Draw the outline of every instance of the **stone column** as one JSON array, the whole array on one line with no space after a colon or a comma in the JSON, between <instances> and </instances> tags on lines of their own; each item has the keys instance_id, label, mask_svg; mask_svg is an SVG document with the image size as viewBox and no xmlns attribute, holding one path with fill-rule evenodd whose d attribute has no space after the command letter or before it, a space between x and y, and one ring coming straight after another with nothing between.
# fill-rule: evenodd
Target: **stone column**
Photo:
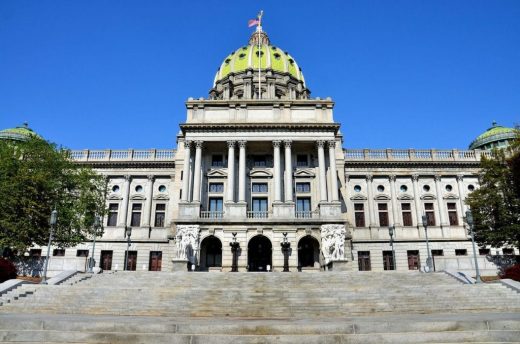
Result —
<instances>
[{"instance_id":1,"label":"stone column","mask_svg":"<svg viewBox=\"0 0 520 344\"><path fill-rule=\"evenodd\" d=\"M391 197L392 207L393 221L393 225L398 226L400 225L398 209L395 185L396 177L396 175L390 175L389 177L390 185Z\"/></svg>"},{"instance_id":2,"label":"stone column","mask_svg":"<svg viewBox=\"0 0 520 344\"><path fill-rule=\"evenodd\" d=\"M194 177L193 188L193 192L192 199L193 197L193 202L200 202L201 173L201 169L202 151L203 141L195 141L196 150L195 155Z\"/></svg>"},{"instance_id":3,"label":"stone column","mask_svg":"<svg viewBox=\"0 0 520 344\"><path fill-rule=\"evenodd\" d=\"M441 175L435 175L434 180L435 178L435 184L437 196L438 209L439 213L440 225L442 226L446 226L447 224L446 219L445 208L442 194L441 185Z\"/></svg>"},{"instance_id":4,"label":"stone column","mask_svg":"<svg viewBox=\"0 0 520 344\"><path fill-rule=\"evenodd\" d=\"M120 217L121 221L117 226L124 227L127 225L128 213L129 198L130 190L131 179L132 179L130 175L125 175L124 193L121 210L122 216Z\"/></svg>"},{"instance_id":5,"label":"stone column","mask_svg":"<svg viewBox=\"0 0 520 344\"><path fill-rule=\"evenodd\" d=\"M184 144L185 152L183 170L182 192L182 196L181 201L184 202L188 202L190 201L189 196L189 182L190 168L191 146L191 142L189 141L185 141Z\"/></svg>"},{"instance_id":6,"label":"stone column","mask_svg":"<svg viewBox=\"0 0 520 344\"><path fill-rule=\"evenodd\" d=\"M459 173L456 177L457 181L458 192L460 204L461 213L459 216L459 222L462 226L463 222L463 218L465 215L465 205L464 203L465 199L464 194L463 181L464 175Z\"/></svg>"},{"instance_id":7,"label":"stone column","mask_svg":"<svg viewBox=\"0 0 520 344\"><path fill-rule=\"evenodd\" d=\"M329 149L329 153L331 184L330 186L331 190L331 200L329 201L335 202L339 201L338 188L338 182L336 161L335 154L335 141L329 141L328 144Z\"/></svg>"},{"instance_id":8,"label":"stone column","mask_svg":"<svg viewBox=\"0 0 520 344\"><path fill-rule=\"evenodd\" d=\"M327 202L326 175L325 158L324 149L325 141L316 141L318 152L319 175L320 195L320 203L323 202Z\"/></svg>"},{"instance_id":9,"label":"stone column","mask_svg":"<svg viewBox=\"0 0 520 344\"><path fill-rule=\"evenodd\" d=\"M227 192L226 201L229 202L233 202L234 200L234 181L235 153L235 141L227 141L228 147L228 169L227 188Z\"/></svg>"},{"instance_id":10,"label":"stone column","mask_svg":"<svg viewBox=\"0 0 520 344\"><path fill-rule=\"evenodd\" d=\"M273 141L274 155L274 201L276 202L280 202L282 201L281 194L281 182L280 175L281 177L280 155L280 147L281 141L277 140Z\"/></svg>"},{"instance_id":11,"label":"stone column","mask_svg":"<svg viewBox=\"0 0 520 344\"><path fill-rule=\"evenodd\" d=\"M414 195L415 207L416 208L417 226L419 229L422 225L422 217L423 211L421 206L420 197L418 186L419 175L417 174L413 174L412 177Z\"/></svg>"},{"instance_id":12,"label":"stone column","mask_svg":"<svg viewBox=\"0 0 520 344\"><path fill-rule=\"evenodd\" d=\"M239 197L238 201L241 202L245 203L246 201L246 146L247 142L245 141L238 141L239 147Z\"/></svg>"},{"instance_id":13,"label":"stone column","mask_svg":"<svg viewBox=\"0 0 520 344\"><path fill-rule=\"evenodd\" d=\"M369 215L369 226L372 227L376 225L374 209L374 203L373 192L372 187L373 187L372 183L373 179L373 175L369 174L367 176L366 174L367 186L367 195L368 199L367 203Z\"/></svg>"},{"instance_id":14,"label":"stone column","mask_svg":"<svg viewBox=\"0 0 520 344\"><path fill-rule=\"evenodd\" d=\"M284 140L285 148L285 169L286 173L285 184L285 202L293 202L293 192L292 187L293 189L292 176L292 158L291 147L292 141L288 140L286 140L285 142Z\"/></svg>"},{"instance_id":15,"label":"stone column","mask_svg":"<svg viewBox=\"0 0 520 344\"><path fill-rule=\"evenodd\" d=\"M153 175L149 175L148 178L147 194L143 213L143 223L142 227L151 227L152 203L154 179L155 178Z\"/></svg>"}]
</instances>

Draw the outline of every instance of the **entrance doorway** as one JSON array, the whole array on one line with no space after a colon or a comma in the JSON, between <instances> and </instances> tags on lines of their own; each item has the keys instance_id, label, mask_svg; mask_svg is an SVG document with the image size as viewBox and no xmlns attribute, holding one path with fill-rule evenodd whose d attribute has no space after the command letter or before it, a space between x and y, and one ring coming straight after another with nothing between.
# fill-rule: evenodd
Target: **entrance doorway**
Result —
<instances>
[{"instance_id":1,"label":"entrance doorway","mask_svg":"<svg viewBox=\"0 0 520 344\"><path fill-rule=\"evenodd\" d=\"M162 259L162 252L160 251L151 251L150 253L149 266L149 271L161 271Z\"/></svg>"},{"instance_id":2,"label":"entrance doorway","mask_svg":"<svg viewBox=\"0 0 520 344\"><path fill-rule=\"evenodd\" d=\"M201 243L200 264L200 270L205 271L212 267L222 267L222 243L217 237L213 236L209 236L204 239Z\"/></svg>"},{"instance_id":3,"label":"entrance doorway","mask_svg":"<svg viewBox=\"0 0 520 344\"><path fill-rule=\"evenodd\" d=\"M313 237L308 235L300 239L298 243L298 265L299 269L307 267L319 267L319 261L320 253L319 242Z\"/></svg>"},{"instance_id":4,"label":"entrance doorway","mask_svg":"<svg viewBox=\"0 0 520 344\"><path fill-rule=\"evenodd\" d=\"M272 268L272 245L269 239L262 235L257 235L250 240L248 246L248 271L257 272L263 272L267 271L268 264Z\"/></svg>"},{"instance_id":5,"label":"entrance doorway","mask_svg":"<svg viewBox=\"0 0 520 344\"><path fill-rule=\"evenodd\" d=\"M100 256L100 268L103 270L111 270L112 266L112 261L113 251L103 250L102 249Z\"/></svg>"},{"instance_id":6,"label":"entrance doorway","mask_svg":"<svg viewBox=\"0 0 520 344\"><path fill-rule=\"evenodd\" d=\"M137 251L126 251L125 253L125 257L127 253L128 255L128 257L126 261L127 264L126 269L128 271L134 271L136 270L137 256Z\"/></svg>"}]
</instances>

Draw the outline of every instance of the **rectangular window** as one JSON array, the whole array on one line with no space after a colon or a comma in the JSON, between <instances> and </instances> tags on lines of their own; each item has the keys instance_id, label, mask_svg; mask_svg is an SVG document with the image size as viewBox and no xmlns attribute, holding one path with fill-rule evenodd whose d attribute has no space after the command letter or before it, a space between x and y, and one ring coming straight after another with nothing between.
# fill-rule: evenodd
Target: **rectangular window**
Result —
<instances>
[{"instance_id":1,"label":"rectangular window","mask_svg":"<svg viewBox=\"0 0 520 344\"><path fill-rule=\"evenodd\" d=\"M133 204L132 205L131 224L132 227L139 227L141 224L141 216L142 204L140 203L135 203Z\"/></svg>"},{"instance_id":2,"label":"rectangular window","mask_svg":"<svg viewBox=\"0 0 520 344\"><path fill-rule=\"evenodd\" d=\"M162 251L151 251L150 253L149 266L149 271L161 271L162 261Z\"/></svg>"},{"instance_id":3,"label":"rectangular window","mask_svg":"<svg viewBox=\"0 0 520 344\"><path fill-rule=\"evenodd\" d=\"M117 225L118 209L118 204L116 203L110 203L109 206L108 218L107 223L107 227L112 227Z\"/></svg>"},{"instance_id":4,"label":"rectangular window","mask_svg":"<svg viewBox=\"0 0 520 344\"><path fill-rule=\"evenodd\" d=\"M209 198L209 211L212 212L222 212L223 210L223 199L219 197L213 197Z\"/></svg>"},{"instance_id":5,"label":"rectangular window","mask_svg":"<svg viewBox=\"0 0 520 344\"><path fill-rule=\"evenodd\" d=\"M112 265L112 261L113 251L106 250L102 250L100 254L100 266L102 270L111 270Z\"/></svg>"},{"instance_id":6,"label":"rectangular window","mask_svg":"<svg viewBox=\"0 0 520 344\"><path fill-rule=\"evenodd\" d=\"M420 260L419 251L417 250L408 250L407 252L408 262L408 266L409 270L419 270L420 268Z\"/></svg>"},{"instance_id":7,"label":"rectangular window","mask_svg":"<svg viewBox=\"0 0 520 344\"><path fill-rule=\"evenodd\" d=\"M467 254L467 250L465 249L455 249L455 255L458 256L466 256Z\"/></svg>"},{"instance_id":8,"label":"rectangular window","mask_svg":"<svg viewBox=\"0 0 520 344\"><path fill-rule=\"evenodd\" d=\"M395 270L393 252L391 251L383 251L383 258L384 270Z\"/></svg>"},{"instance_id":9,"label":"rectangular window","mask_svg":"<svg viewBox=\"0 0 520 344\"><path fill-rule=\"evenodd\" d=\"M385 203L380 203L378 204L379 218L379 223L380 227L384 227L389 225L388 212L388 205Z\"/></svg>"},{"instance_id":10,"label":"rectangular window","mask_svg":"<svg viewBox=\"0 0 520 344\"><path fill-rule=\"evenodd\" d=\"M78 249L76 253L76 257L88 257L89 255L89 250L83 249Z\"/></svg>"},{"instance_id":11,"label":"rectangular window","mask_svg":"<svg viewBox=\"0 0 520 344\"><path fill-rule=\"evenodd\" d=\"M443 251L442 249L438 250L440 249L436 250L431 250L432 257L433 256L443 256Z\"/></svg>"},{"instance_id":12,"label":"rectangular window","mask_svg":"<svg viewBox=\"0 0 520 344\"><path fill-rule=\"evenodd\" d=\"M479 255L483 255L485 256L490 254L490 249L479 249Z\"/></svg>"},{"instance_id":13,"label":"rectangular window","mask_svg":"<svg viewBox=\"0 0 520 344\"><path fill-rule=\"evenodd\" d=\"M458 224L458 219L456 207L456 203L447 203L447 207L448 211L449 222L451 226L457 226Z\"/></svg>"},{"instance_id":14,"label":"rectangular window","mask_svg":"<svg viewBox=\"0 0 520 344\"><path fill-rule=\"evenodd\" d=\"M427 218L427 225L430 226L435 226L435 218L434 207L433 203L425 203L424 206L425 210L425 214Z\"/></svg>"},{"instance_id":15,"label":"rectangular window","mask_svg":"<svg viewBox=\"0 0 520 344\"><path fill-rule=\"evenodd\" d=\"M371 270L370 251L358 251L358 263L359 271L369 271Z\"/></svg>"},{"instance_id":16,"label":"rectangular window","mask_svg":"<svg viewBox=\"0 0 520 344\"><path fill-rule=\"evenodd\" d=\"M310 212L311 210L311 199L307 197L299 197L298 199L297 197L296 211L301 212Z\"/></svg>"},{"instance_id":17,"label":"rectangular window","mask_svg":"<svg viewBox=\"0 0 520 344\"><path fill-rule=\"evenodd\" d=\"M267 204L268 206L267 198L253 198L252 201L252 210L255 212L267 212Z\"/></svg>"},{"instance_id":18,"label":"rectangular window","mask_svg":"<svg viewBox=\"0 0 520 344\"><path fill-rule=\"evenodd\" d=\"M222 167L224 166L224 162L223 157L222 155L212 155L212 161L211 163L212 167Z\"/></svg>"},{"instance_id":19,"label":"rectangular window","mask_svg":"<svg viewBox=\"0 0 520 344\"><path fill-rule=\"evenodd\" d=\"M165 204L156 204L155 215L155 223L154 221L155 227L164 227L165 225Z\"/></svg>"},{"instance_id":20,"label":"rectangular window","mask_svg":"<svg viewBox=\"0 0 520 344\"><path fill-rule=\"evenodd\" d=\"M503 248L503 250L502 250L504 255L514 255L514 249L510 248Z\"/></svg>"},{"instance_id":21,"label":"rectangular window","mask_svg":"<svg viewBox=\"0 0 520 344\"><path fill-rule=\"evenodd\" d=\"M125 251L125 259L127 255L126 264L127 264L125 270L130 271L136 271L137 264L137 251Z\"/></svg>"},{"instance_id":22,"label":"rectangular window","mask_svg":"<svg viewBox=\"0 0 520 344\"><path fill-rule=\"evenodd\" d=\"M306 167L309 165L308 162L308 156L305 154L298 154L297 157L297 162L296 160L297 167Z\"/></svg>"},{"instance_id":23,"label":"rectangular window","mask_svg":"<svg viewBox=\"0 0 520 344\"><path fill-rule=\"evenodd\" d=\"M65 256L65 249L54 249L53 252L53 256Z\"/></svg>"},{"instance_id":24,"label":"rectangular window","mask_svg":"<svg viewBox=\"0 0 520 344\"><path fill-rule=\"evenodd\" d=\"M210 183L209 186L209 192L212 193L220 193L224 192L224 187L223 183Z\"/></svg>"},{"instance_id":25,"label":"rectangular window","mask_svg":"<svg viewBox=\"0 0 520 344\"><path fill-rule=\"evenodd\" d=\"M267 193L268 191L268 184L266 183L253 183L252 186L252 192L255 193Z\"/></svg>"},{"instance_id":26,"label":"rectangular window","mask_svg":"<svg viewBox=\"0 0 520 344\"><path fill-rule=\"evenodd\" d=\"M34 258L38 258L42 256L41 255L42 250L40 249L30 249L30 254L29 252L30 257Z\"/></svg>"},{"instance_id":27,"label":"rectangular window","mask_svg":"<svg viewBox=\"0 0 520 344\"><path fill-rule=\"evenodd\" d=\"M402 211L403 226L413 226L412 215L411 208L411 204L409 203L401 203Z\"/></svg>"},{"instance_id":28,"label":"rectangular window","mask_svg":"<svg viewBox=\"0 0 520 344\"><path fill-rule=\"evenodd\" d=\"M311 190L310 186L310 182L303 182L299 183L296 183L296 192L299 193L309 193Z\"/></svg>"},{"instance_id":29,"label":"rectangular window","mask_svg":"<svg viewBox=\"0 0 520 344\"><path fill-rule=\"evenodd\" d=\"M267 165L267 159L265 155L257 155L253 156L253 166L256 167L266 167Z\"/></svg>"},{"instance_id":30,"label":"rectangular window","mask_svg":"<svg viewBox=\"0 0 520 344\"><path fill-rule=\"evenodd\" d=\"M356 203L355 205L354 203L355 219L355 223L356 227L365 227L365 221L364 204L362 203Z\"/></svg>"}]
</instances>

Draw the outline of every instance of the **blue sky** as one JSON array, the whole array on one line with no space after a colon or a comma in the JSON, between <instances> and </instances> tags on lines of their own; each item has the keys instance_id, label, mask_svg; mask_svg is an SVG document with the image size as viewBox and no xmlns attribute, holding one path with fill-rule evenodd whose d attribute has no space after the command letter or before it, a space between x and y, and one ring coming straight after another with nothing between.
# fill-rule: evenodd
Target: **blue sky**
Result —
<instances>
[{"instance_id":1,"label":"blue sky","mask_svg":"<svg viewBox=\"0 0 520 344\"><path fill-rule=\"evenodd\" d=\"M494 120L507 127L520 123L520 1L516 0L427 0L256 1L90 0L86 1L0 0L0 128L14 127L27 120L31 127L47 139L74 149L133 148L174 148L179 123L185 120L184 102L189 97L206 97L218 67L227 54L246 43L252 30L247 28L247 20L254 17L260 8L265 11L264 28L275 45L291 53L302 68L313 97L331 97L336 101L335 120L341 123L345 148L464 148Z\"/></svg>"}]
</instances>

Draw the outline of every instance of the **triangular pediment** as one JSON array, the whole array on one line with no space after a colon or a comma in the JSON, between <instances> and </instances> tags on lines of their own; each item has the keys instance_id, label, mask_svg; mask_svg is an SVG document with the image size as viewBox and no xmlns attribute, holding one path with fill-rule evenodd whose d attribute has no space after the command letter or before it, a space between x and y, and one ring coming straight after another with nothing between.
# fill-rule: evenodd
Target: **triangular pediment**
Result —
<instances>
[{"instance_id":1,"label":"triangular pediment","mask_svg":"<svg viewBox=\"0 0 520 344\"><path fill-rule=\"evenodd\" d=\"M314 178L315 176L315 174L313 170L311 169L297 169L294 173L294 177L301 177Z\"/></svg>"},{"instance_id":2,"label":"triangular pediment","mask_svg":"<svg viewBox=\"0 0 520 344\"><path fill-rule=\"evenodd\" d=\"M272 177L272 173L266 169L252 169L250 172L250 177L251 177L260 178L258 177L268 178Z\"/></svg>"},{"instance_id":3,"label":"triangular pediment","mask_svg":"<svg viewBox=\"0 0 520 344\"><path fill-rule=\"evenodd\" d=\"M108 200L120 200L124 199L120 196L116 194L113 194L108 196Z\"/></svg>"},{"instance_id":4,"label":"triangular pediment","mask_svg":"<svg viewBox=\"0 0 520 344\"><path fill-rule=\"evenodd\" d=\"M220 178L228 177L227 176L227 171L223 169L212 169L207 173L207 177Z\"/></svg>"},{"instance_id":5,"label":"triangular pediment","mask_svg":"<svg viewBox=\"0 0 520 344\"><path fill-rule=\"evenodd\" d=\"M414 198L414 197L408 194L402 194L397 197L398 200L413 200Z\"/></svg>"},{"instance_id":6,"label":"triangular pediment","mask_svg":"<svg viewBox=\"0 0 520 344\"><path fill-rule=\"evenodd\" d=\"M375 195L374 200L389 200L391 199L390 196L389 196L385 194L381 194L376 196Z\"/></svg>"},{"instance_id":7,"label":"triangular pediment","mask_svg":"<svg viewBox=\"0 0 520 344\"><path fill-rule=\"evenodd\" d=\"M367 197L363 195L357 194L353 196L349 199L355 201L367 200Z\"/></svg>"},{"instance_id":8,"label":"triangular pediment","mask_svg":"<svg viewBox=\"0 0 520 344\"><path fill-rule=\"evenodd\" d=\"M169 200L169 199L168 195L162 194L160 195L158 195L153 198L156 200Z\"/></svg>"},{"instance_id":9,"label":"triangular pediment","mask_svg":"<svg viewBox=\"0 0 520 344\"><path fill-rule=\"evenodd\" d=\"M452 193L449 193L447 194L442 198L447 199L459 199L459 196L456 195Z\"/></svg>"},{"instance_id":10,"label":"triangular pediment","mask_svg":"<svg viewBox=\"0 0 520 344\"><path fill-rule=\"evenodd\" d=\"M436 199L435 195L431 194L432 193L428 193L423 195L419 198L422 200L434 200Z\"/></svg>"},{"instance_id":11,"label":"triangular pediment","mask_svg":"<svg viewBox=\"0 0 520 344\"><path fill-rule=\"evenodd\" d=\"M137 195L133 195L129 198L132 200L144 200L146 199L143 195L135 194Z\"/></svg>"}]
</instances>

